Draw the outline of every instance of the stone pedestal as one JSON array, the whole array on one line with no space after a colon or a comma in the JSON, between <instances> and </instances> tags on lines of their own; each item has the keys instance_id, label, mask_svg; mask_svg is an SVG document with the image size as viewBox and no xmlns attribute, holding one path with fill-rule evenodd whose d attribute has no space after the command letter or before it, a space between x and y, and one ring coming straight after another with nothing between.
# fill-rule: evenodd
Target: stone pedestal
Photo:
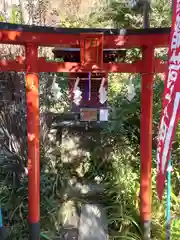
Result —
<instances>
[{"instance_id":1,"label":"stone pedestal","mask_svg":"<svg viewBox=\"0 0 180 240\"><path fill-rule=\"evenodd\" d=\"M69 178L64 186L61 190L61 195L68 199L63 205L61 209L61 221L62 227L60 233L60 240L108 240L106 215L102 207L99 203L102 195L103 197L104 188L102 184L94 179L93 178L92 182L85 178L87 171L88 173L88 165L89 163L88 158L97 147L100 146L100 133L101 129L91 129L87 130L81 126L77 127L64 127L61 125L58 129L59 134L57 134L57 141L61 142L61 161L63 166L69 169L73 169L72 174L72 178L69 174ZM85 201L88 204L81 204ZM84 199L82 201L76 199Z\"/></svg>"}]
</instances>

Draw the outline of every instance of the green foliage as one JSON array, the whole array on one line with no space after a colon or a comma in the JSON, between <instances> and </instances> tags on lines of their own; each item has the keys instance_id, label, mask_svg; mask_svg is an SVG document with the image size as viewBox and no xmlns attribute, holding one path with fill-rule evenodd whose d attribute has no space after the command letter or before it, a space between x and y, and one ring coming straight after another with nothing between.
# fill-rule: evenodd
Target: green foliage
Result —
<instances>
[{"instance_id":1,"label":"green foliage","mask_svg":"<svg viewBox=\"0 0 180 240\"><path fill-rule=\"evenodd\" d=\"M27 217L28 213L28 180L26 177L18 188L14 188L12 183L7 184L6 179L0 182L1 192L1 196L0 200L1 202L1 206L3 210L3 220L5 225L8 225L10 232L10 240L23 240L27 239L28 233ZM42 232L45 232L48 236L53 237L55 236L56 232L58 232L58 220L59 202L55 199L55 195L57 183L57 176L55 175L49 174L42 172L41 177L41 226Z\"/></svg>"},{"instance_id":2,"label":"green foliage","mask_svg":"<svg viewBox=\"0 0 180 240\"><path fill-rule=\"evenodd\" d=\"M12 7L10 18L10 22L16 24L20 23L19 24L25 23L24 22L22 12L20 8L20 6L16 6L16 5Z\"/></svg>"},{"instance_id":3,"label":"green foliage","mask_svg":"<svg viewBox=\"0 0 180 240\"><path fill-rule=\"evenodd\" d=\"M0 15L0 22L4 22L5 20L4 16L2 15Z\"/></svg>"},{"instance_id":4,"label":"green foliage","mask_svg":"<svg viewBox=\"0 0 180 240\"><path fill-rule=\"evenodd\" d=\"M128 237L132 239L140 239L140 236L142 236L142 232L139 225L140 221L138 210L138 200L139 182L139 178L137 173L133 172L133 168L130 164L129 160L134 150L129 147L129 151L124 151L122 150L118 153L117 151L113 160L113 170L109 176L106 180L106 192L107 202L108 206L107 207L109 214L108 218L110 230L112 237L119 236L118 240L124 236ZM139 238L132 238L132 234L137 237L139 236ZM138 156L134 160L138 161Z\"/></svg>"},{"instance_id":5,"label":"green foliage","mask_svg":"<svg viewBox=\"0 0 180 240\"><path fill-rule=\"evenodd\" d=\"M169 27L171 24L172 14L170 1L164 0L153 0L151 6L151 26L154 27Z\"/></svg>"}]
</instances>

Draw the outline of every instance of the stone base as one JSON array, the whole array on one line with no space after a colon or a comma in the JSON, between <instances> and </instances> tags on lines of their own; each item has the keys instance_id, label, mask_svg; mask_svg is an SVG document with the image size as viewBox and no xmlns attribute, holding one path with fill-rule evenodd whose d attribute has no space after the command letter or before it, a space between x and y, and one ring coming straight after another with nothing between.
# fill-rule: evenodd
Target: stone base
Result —
<instances>
[{"instance_id":1,"label":"stone base","mask_svg":"<svg viewBox=\"0 0 180 240\"><path fill-rule=\"evenodd\" d=\"M8 233L8 229L4 227L1 227L0 230L0 240L6 240L7 239L9 234Z\"/></svg>"},{"instance_id":2,"label":"stone base","mask_svg":"<svg viewBox=\"0 0 180 240\"><path fill-rule=\"evenodd\" d=\"M57 239L66 240L78 240L78 229L76 228L71 227L67 228L63 228L61 231L60 238Z\"/></svg>"}]
</instances>

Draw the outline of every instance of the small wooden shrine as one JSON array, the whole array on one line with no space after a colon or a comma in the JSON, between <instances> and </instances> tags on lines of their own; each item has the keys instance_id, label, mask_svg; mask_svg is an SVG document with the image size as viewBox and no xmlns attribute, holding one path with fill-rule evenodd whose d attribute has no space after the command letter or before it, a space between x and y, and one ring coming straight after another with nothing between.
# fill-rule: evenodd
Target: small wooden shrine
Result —
<instances>
[{"instance_id":1,"label":"small wooden shrine","mask_svg":"<svg viewBox=\"0 0 180 240\"><path fill-rule=\"evenodd\" d=\"M108 119L108 73L99 72L91 73L93 72L81 73L68 73L68 84L70 96L70 100L72 104L72 108L71 109L73 113L80 113L80 119L83 121L107 121ZM80 62L81 56L80 52L80 48L55 48L53 51L55 59L59 59L64 62ZM103 49L103 62L106 63L116 62L120 59L124 58L126 54L126 50L108 49Z\"/></svg>"}]
</instances>

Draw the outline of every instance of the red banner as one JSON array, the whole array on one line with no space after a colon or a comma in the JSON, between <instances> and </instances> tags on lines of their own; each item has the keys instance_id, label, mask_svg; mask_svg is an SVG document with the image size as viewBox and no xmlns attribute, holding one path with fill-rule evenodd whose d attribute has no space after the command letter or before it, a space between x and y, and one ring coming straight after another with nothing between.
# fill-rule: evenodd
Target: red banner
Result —
<instances>
[{"instance_id":1,"label":"red banner","mask_svg":"<svg viewBox=\"0 0 180 240\"><path fill-rule=\"evenodd\" d=\"M159 199L161 200L163 195L165 184L167 169L173 140L180 113L180 0L174 0L174 8L173 12L171 32L170 37L168 57L168 68L165 81L163 100L163 108L161 116L159 134L158 138L157 157L157 190Z\"/></svg>"}]
</instances>

